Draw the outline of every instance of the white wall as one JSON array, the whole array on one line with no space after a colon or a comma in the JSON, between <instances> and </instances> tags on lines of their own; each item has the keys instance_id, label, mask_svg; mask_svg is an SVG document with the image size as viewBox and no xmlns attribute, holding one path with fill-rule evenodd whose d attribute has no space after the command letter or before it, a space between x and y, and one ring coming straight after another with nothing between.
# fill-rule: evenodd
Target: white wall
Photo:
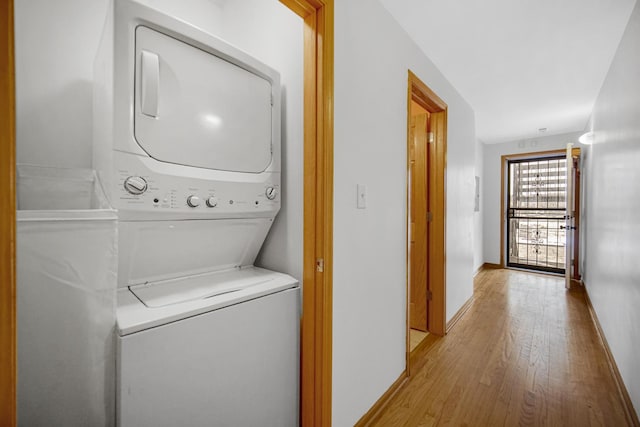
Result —
<instances>
[{"instance_id":1,"label":"white wall","mask_svg":"<svg viewBox=\"0 0 640 427\"><path fill-rule=\"evenodd\" d=\"M483 233L484 191L481 189L484 181L483 160L484 148L485 144L478 139L475 145L475 176L480 177L480 209L478 212L474 212L473 221L473 269L475 273L484 263L484 256L483 252L484 248Z\"/></svg>"},{"instance_id":2,"label":"white wall","mask_svg":"<svg viewBox=\"0 0 640 427\"><path fill-rule=\"evenodd\" d=\"M356 0L335 3L335 100L334 363L334 426L353 425L405 370L406 257L406 113L407 69L411 69L449 105L446 224L447 240L447 319L451 318L472 294L474 216L473 209L475 138L474 112L377 1ZM63 166L89 167L91 160L91 89L92 67L106 9L106 0L67 0L63 1L23 0L16 2L18 161ZM283 122L285 167L283 209L259 259L262 264L301 277L302 238L301 141L302 22L296 17L290 19L276 0L216 1L192 0L189 10L171 0L146 0L163 6L213 31L282 72L286 111ZM368 185L369 203L367 210L356 210L356 183ZM239 25L241 16L247 17L246 25Z\"/></svg>"},{"instance_id":3,"label":"white wall","mask_svg":"<svg viewBox=\"0 0 640 427\"><path fill-rule=\"evenodd\" d=\"M93 64L108 4L108 0L68 0L52 2L45 0L20 0L15 3L16 39L17 162L69 167L91 168L92 99ZM276 0L236 0L232 1L194 0L177 2L172 0L143 0L143 2L187 21L234 44L281 72L283 114L282 141L283 168L282 183L282 207L257 261L258 265L288 273L300 280L302 276L302 123L303 21Z\"/></svg>"},{"instance_id":4,"label":"white wall","mask_svg":"<svg viewBox=\"0 0 640 427\"><path fill-rule=\"evenodd\" d=\"M224 38L263 62L278 70L281 74L283 115L282 120L282 207L255 263L260 266L289 274L302 282L303 228L303 20L276 0L232 0L226 2L223 7L222 33Z\"/></svg>"},{"instance_id":5,"label":"white wall","mask_svg":"<svg viewBox=\"0 0 640 427\"><path fill-rule=\"evenodd\" d=\"M30 163L70 167L91 167L92 109L92 89L93 61L96 53L107 8L107 0L72 0L58 1L36 0L14 1L15 14L16 122L16 158L18 163Z\"/></svg>"},{"instance_id":6,"label":"white wall","mask_svg":"<svg viewBox=\"0 0 640 427\"><path fill-rule=\"evenodd\" d=\"M637 413L640 413L640 312L640 210L640 102L638 98L640 89L640 3L636 3L634 10L594 107L591 124L595 137L593 145L587 150L585 203L586 207L583 217L586 233L585 273L583 278L598 318Z\"/></svg>"},{"instance_id":7,"label":"white wall","mask_svg":"<svg viewBox=\"0 0 640 427\"><path fill-rule=\"evenodd\" d=\"M448 104L448 128L446 232L447 318L451 318L472 294L473 250L473 216L475 133L474 113L470 107L378 2L367 0L335 1L335 124L333 330L333 426L352 426L365 413L399 376L405 368L406 310L406 195L407 81L409 68ZM368 209L356 209L356 186L359 182L368 186Z\"/></svg>"},{"instance_id":8,"label":"white wall","mask_svg":"<svg viewBox=\"0 0 640 427\"><path fill-rule=\"evenodd\" d=\"M498 264L500 260L500 203L501 187L501 156L506 155L538 152L562 149L566 149L567 143L574 143L578 148L578 138L583 132L571 133L509 142L498 144L484 144L483 159L484 182L482 190L484 194L483 227L483 250L484 262Z\"/></svg>"}]
</instances>

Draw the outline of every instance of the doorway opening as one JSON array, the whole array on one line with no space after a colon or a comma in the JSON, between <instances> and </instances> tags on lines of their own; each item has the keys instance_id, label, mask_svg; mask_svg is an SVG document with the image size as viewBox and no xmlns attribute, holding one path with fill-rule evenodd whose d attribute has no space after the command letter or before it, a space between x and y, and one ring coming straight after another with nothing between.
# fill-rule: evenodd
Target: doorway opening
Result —
<instances>
[{"instance_id":1,"label":"doorway opening","mask_svg":"<svg viewBox=\"0 0 640 427\"><path fill-rule=\"evenodd\" d=\"M432 340L428 337L443 336L446 331L445 305L445 177L447 105L414 74L409 70L407 120L407 302L407 340L406 347L408 376L411 371L411 366Z\"/></svg>"},{"instance_id":2,"label":"doorway opening","mask_svg":"<svg viewBox=\"0 0 640 427\"><path fill-rule=\"evenodd\" d=\"M331 425L332 395L332 300L333 216L333 48L334 15L333 0L278 0L304 20L303 44L304 48L304 155L303 163L304 173L303 189L304 193L303 220L304 235L303 252L303 291L301 328L300 397L300 425L327 426Z\"/></svg>"},{"instance_id":3,"label":"doorway opening","mask_svg":"<svg viewBox=\"0 0 640 427\"><path fill-rule=\"evenodd\" d=\"M432 134L430 128L430 115L428 111L415 101L411 100L409 140L408 152L409 156L409 175L408 186L409 190L408 209L409 220L408 224L410 293L409 294L409 325L410 351L414 351L428 335L428 312L429 286L427 269L429 232L428 225L428 217L429 213L428 198L429 162L428 141Z\"/></svg>"},{"instance_id":4,"label":"doorway opening","mask_svg":"<svg viewBox=\"0 0 640 427\"><path fill-rule=\"evenodd\" d=\"M568 150L557 150L502 156L501 213L501 266L527 269L541 272L570 275L570 280L580 280L579 268L580 180L580 148L572 148Z\"/></svg>"},{"instance_id":5,"label":"doorway opening","mask_svg":"<svg viewBox=\"0 0 640 427\"><path fill-rule=\"evenodd\" d=\"M507 229L508 253L507 266L564 274L565 270L565 259L566 231L564 227L565 221L567 182L566 178L567 162L564 156L508 160L507 199L507 214L508 218Z\"/></svg>"}]
</instances>

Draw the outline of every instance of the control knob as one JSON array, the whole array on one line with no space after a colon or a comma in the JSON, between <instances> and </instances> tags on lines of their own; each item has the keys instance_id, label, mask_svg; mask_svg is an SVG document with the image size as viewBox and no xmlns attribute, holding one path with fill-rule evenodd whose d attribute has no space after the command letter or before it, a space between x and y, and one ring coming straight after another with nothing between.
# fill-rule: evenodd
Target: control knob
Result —
<instances>
[{"instance_id":1,"label":"control knob","mask_svg":"<svg viewBox=\"0 0 640 427\"><path fill-rule=\"evenodd\" d=\"M211 196L209 197L208 197L206 201L206 205L211 208L216 207L218 203L218 201L217 197Z\"/></svg>"},{"instance_id":2,"label":"control knob","mask_svg":"<svg viewBox=\"0 0 640 427\"><path fill-rule=\"evenodd\" d=\"M124 187L129 194L137 195L141 195L147 190L148 186L146 181L144 178L137 176L131 176L126 178L124 182Z\"/></svg>"},{"instance_id":3,"label":"control knob","mask_svg":"<svg viewBox=\"0 0 640 427\"><path fill-rule=\"evenodd\" d=\"M194 195L192 195L187 198L187 205L193 208L197 207L200 205L201 201L199 197Z\"/></svg>"},{"instance_id":4,"label":"control knob","mask_svg":"<svg viewBox=\"0 0 640 427\"><path fill-rule=\"evenodd\" d=\"M274 200L276 197L277 193L277 189L275 187L271 187L271 186L266 188L265 193L266 197L270 200Z\"/></svg>"}]
</instances>

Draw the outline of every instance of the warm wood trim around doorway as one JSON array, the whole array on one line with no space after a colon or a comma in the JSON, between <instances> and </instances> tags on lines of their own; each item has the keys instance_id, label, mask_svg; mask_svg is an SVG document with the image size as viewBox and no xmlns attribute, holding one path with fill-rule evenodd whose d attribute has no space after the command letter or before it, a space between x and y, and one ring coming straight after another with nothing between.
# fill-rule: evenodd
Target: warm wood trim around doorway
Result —
<instances>
[{"instance_id":1,"label":"warm wood trim around doorway","mask_svg":"<svg viewBox=\"0 0 640 427\"><path fill-rule=\"evenodd\" d=\"M15 256L15 196L15 93L13 19L13 0L2 1L0 12L0 154L0 225L0 349L0 420L0 426L16 426L16 321Z\"/></svg>"},{"instance_id":2,"label":"warm wood trim around doorway","mask_svg":"<svg viewBox=\"0 0 640 427\"><path fill-rule=\"evenodd\" d=\"M304 199L303 314L301 328L301 426L331 426L332 356L332 260L333 210L333 0L279 0L304 20Z\"/></svg>"},{"instance_id":3,"label":"warm wood trim around doorway","mask_svg":"<svg viewBox=\"0 0 640 427\"><path fill-rule=\"evenodd\" d=\"M428 279L428 288L433 296L428 302L428 318L427 325L429 333L441 336L446 334L446 313L445 240L445 216L446 212L445 181L447 130L447 104L439 97L413 73L409 69L408 74L407 105L407 171L410 171L410 152L411 102L414 101L430 113L431 129L435 138L433 142L428 144L430 162L428 175L428 206L433 219L429 222L429 235L427 263ZM409 338L409 294L410 279L407 273L407 342L406 354L407 372L411 375ZM409 271L410 258L407 244L407 272ZM407 204L410 197L407 185Z\"/></svg>"}]
</instances>

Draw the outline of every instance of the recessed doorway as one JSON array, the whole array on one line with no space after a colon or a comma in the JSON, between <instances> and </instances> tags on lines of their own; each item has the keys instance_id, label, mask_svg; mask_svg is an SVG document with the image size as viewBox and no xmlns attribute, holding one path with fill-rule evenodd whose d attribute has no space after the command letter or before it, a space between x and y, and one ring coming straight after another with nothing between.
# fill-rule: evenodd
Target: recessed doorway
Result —
<instances>
[{"instance_id":1,"label":"recessed doorway","mask_svg":"<svg viewBox=\"0 0 640 427\"><path fill-rule=\"evenodd\" d=\"M429 216L428 195L429 163L428 139L434 135L430 132L429 123L430 113L416 102L411 100L411 124L409 134L409 198L408 203L409 223L409 266L410 288L409 299L410 339L415 345L419 344L418 339L428 331L428 305L429 291L427 270L429 230L428 226Z\"/></svg>"},{"instance_id":2,"label":"recessed doorway","mask_svg":"<svg viewBox=\"0 0 640 427\"><path fill-rule=\"evenodd\" d=\"M567 179L567 163L565 156L534 158L508 160L508 169L507 213L508 217L507 230L508 253L507 266L564 274L565 268L565 247L566 243L565 222Z\"/></svg>"},{"instance_id":3,"label":"recessed doorway","mask_svg":"<svg viewBox=\"0 0 640 427\"><path fill-rule=\"evenodd\" d=\"M566 274L568 268L569 281L580 281L580 250L580 187L581 177L579 148L507 155L501 156L501 190L500 265L504 267L528 269L547 273Z\"/></svg>"},{"instance_id":4,"label":"recessed doorway","mask_svg":"<svg viewBox=\"0 0 640 427\"><path fill-rule=\"evenodd\" d=\"M409 70L408 98L407 145L407 341L406 345L407 363L407 371L410 376L412 359L430 342L429 337L445 335L445 194L444 190L445 172L447 113L447 105Z\"/></svg>"}]
</instances>

